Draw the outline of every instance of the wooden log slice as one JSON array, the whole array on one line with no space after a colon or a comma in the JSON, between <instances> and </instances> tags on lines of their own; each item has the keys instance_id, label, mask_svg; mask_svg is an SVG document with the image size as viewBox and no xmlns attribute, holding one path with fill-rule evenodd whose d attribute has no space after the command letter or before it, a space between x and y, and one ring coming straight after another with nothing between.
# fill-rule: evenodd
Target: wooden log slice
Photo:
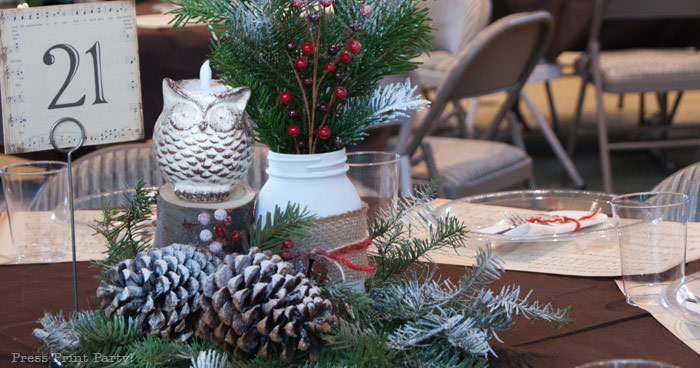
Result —
<instances>
[{"instance_id":1,"label":"wooden log slice","mask_svg":"<svg viewBox=\"0 0 700 368\"><path fill-rule=\"evenodd\" d=\"M240 243L232 241L231 236L234 231L246 229L254 220L254 209L256 192L245 183L240 182L232 189L228 200L216 203L190 202L177 197L171 184L164 184L159 190L156 232L154 242L154 247L159 248L175 243L193 244L210 247L214 251L218 246L211 243L218 240L222 247L222 251L229 253L240 250Z\"/></svg>"}]
</instances>

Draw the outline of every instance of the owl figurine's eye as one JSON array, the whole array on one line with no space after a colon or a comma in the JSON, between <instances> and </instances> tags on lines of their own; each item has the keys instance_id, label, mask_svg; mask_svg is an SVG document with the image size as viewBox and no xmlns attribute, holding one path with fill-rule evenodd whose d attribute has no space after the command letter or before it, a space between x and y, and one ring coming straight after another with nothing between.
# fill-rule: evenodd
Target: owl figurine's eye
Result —
<instances>
[{"instance_id":1,"label":"owl figurine's eye","mask_svg":"<svg viewBox=\"0 0 700 368\"><path fill-rule=\"evenodd\" d=\"M189 130L194 126L199 124L201 120L201 113L199 109L195 106L191 104L183 103L177 103L171 108L170 120L175 129L182 130Z\"/></svg>"},{"instance_id":2,"label":"owl figurine's eye","mask_svg":"<svg viewBox=\"0 0 700 368\"><path fill-rule=\"evenodd\" d=\"M216 132L227 132L233 129L234 125L237 120L235 116L233 111L226 105L219 105L211 108L206 116L208 125Z\"/></svg>"}]
</instances>

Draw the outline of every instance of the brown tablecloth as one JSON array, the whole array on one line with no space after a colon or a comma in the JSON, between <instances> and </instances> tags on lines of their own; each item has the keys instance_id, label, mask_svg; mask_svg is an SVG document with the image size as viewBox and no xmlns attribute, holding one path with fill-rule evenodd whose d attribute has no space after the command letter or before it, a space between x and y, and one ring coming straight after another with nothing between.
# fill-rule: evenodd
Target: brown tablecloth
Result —
<instances>
[{"instance_id":1,"label":"brown tablecloth","mask_svg":"<svg viewBox=\"0 0 700 368\"><path fill-rule=\"evenodd\" d=\"M686 367L700 367L700 356L686 346L643 310L628 306L611 278L592 278L570 277L518 272L507 272L492 287L497 290L503 284L519 284L524 292L534 290L531 298L553 303L559 307L571 306L571 315L576 323L557 329L544 322L532 322L519 318L512 330L499 334L505 343L491 342L499 358L491 358L490 365L494 367L571 367L588 361L626 357L644 358L664 361ZM0 265L0 367L46 367L40 364L12 364L12 353L35 355L40 342L31 335L32 329L39 326L36 322L45 312L72 311L71 267L69 263L32 265ZM84 262L78 264L80 309L88 308L98 283L94 276L99 270ZM463 273L463 267L442 265L440 269L442 276L455 279ZM694 262L687 272L700 271L700 262Z\"/></svg>"}]
</instances>

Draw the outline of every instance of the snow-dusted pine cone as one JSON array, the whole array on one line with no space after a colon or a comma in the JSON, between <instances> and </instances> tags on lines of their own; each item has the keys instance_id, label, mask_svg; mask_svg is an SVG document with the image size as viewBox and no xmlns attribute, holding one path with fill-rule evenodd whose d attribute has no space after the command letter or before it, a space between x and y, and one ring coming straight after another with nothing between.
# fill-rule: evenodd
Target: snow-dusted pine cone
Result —
<instances>
[{"instance_id":1,"label":"snow-dusted pine cone","mask_svg":"<svg viewBox=\"0 0 700 368\"><path fill-rule=\"evenodd\" d=\"M223 263L216 272L205 279L200 304L203 312L195 333L226 351L231 352L240 359L250 358L254 355L271 356L278 353L284 361L292 361L296 350L309 351L310 360L315 361L320 351L322 334L327 333L337 322L337 317L333 314L330 300L322 298L320 288L311 285L304 273L295 273L293 266L276 255L253 248L247 254L226 256Z\"/></svg>"},{"instance_id":2,"label":"snow-dusted pine cone","mask_svg":"<svg viewBox=\"0 0 700 368\"><path fill-rule=\"evenodd\" d=\"M177 341L186 341L193 335L200 312L198 302L201 292L201 286L204 279L215 271L220 263L218 259L207 252L188 245L174 244L169 246L140 253L132 260L125 260L114 266L107 272L108 282L102 281L97 289L97 298L108 317L114 315L137 318L140 328L154 336L169 337Z\"/></svg>"}]
</instances>

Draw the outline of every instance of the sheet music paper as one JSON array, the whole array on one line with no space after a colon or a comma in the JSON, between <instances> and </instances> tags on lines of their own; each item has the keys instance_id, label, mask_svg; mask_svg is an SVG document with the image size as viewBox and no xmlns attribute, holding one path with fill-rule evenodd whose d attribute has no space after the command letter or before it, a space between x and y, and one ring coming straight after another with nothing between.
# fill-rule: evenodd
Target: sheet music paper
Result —
<instances>
[{"instance_id":1,"label":"sheet music paper","mask_svg":"<svg viewBox=\"0 0 700 368\"><path fill-rule=\"evenodd\" d=\"M2 73L0 84L5 153L15 153L50 149L49 130L52 123L63 116L78 119L86 129L86 145L105 144L139 139L143 138L143 126L136 25L134 4L127 1L112 1L16 9L0 10L0 69ZM57 143L62 147L75 146L80 137L78 130L57 132Z\"/></svg>"},{"instance_id":2,"label":"sheet music paper","mask_svg":"<svg viewBox=\"0 0 700 368\"><path fill-rule=\"evenodd\" d=\"M77 261L101 260L105 258L105 252L107 248L106 240L101 235L95 235L95 231L92 227L96 221L103 219L103 212L100 210L79 210L75 212L76 230L76 253ZM16 257L10 230L8 219L7 212L3 212L0 216L0 264L9 264L16 263ZM28 231L25 236L32 236L36 239L49 242L55 239L48 235L50 231L49 227L45 226L41 221L29 221L37 226L35 231ZM69 241L66 244L64 254L62 261L67 262L71 262L71 251ZM26 259L22 263L40 263L41 260ZM39 213L36 215L40 218L45 218L46 216ZM35 240L30 243L40 243Z\"/></svg>"}]
</instances>

